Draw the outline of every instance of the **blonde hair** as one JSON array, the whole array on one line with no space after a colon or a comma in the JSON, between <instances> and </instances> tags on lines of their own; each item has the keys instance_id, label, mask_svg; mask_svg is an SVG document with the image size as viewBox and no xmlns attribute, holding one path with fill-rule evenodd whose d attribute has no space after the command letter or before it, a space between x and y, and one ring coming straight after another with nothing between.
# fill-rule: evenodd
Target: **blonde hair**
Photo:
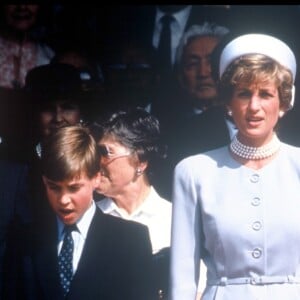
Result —
<instances>
[{"instance_id":1,"label":"blonde hair","mask_svg":"<svg viewBox=\"0 0 300 300\"><path fill-rule=\"evenodd\" d=\"M222 76L220 82L219 91L225 104L229 102L231 99L235 86L239 84L244 84L249 86L255 83L265 82L273 79L278 89L281 109L288 110L290 107L292 98L293 78L291 71L274 60L273 59L261 54L249 54L239 57L230 64Z\"/></svg>"},{"instance_id":2,"label":"blonde hair","mask_svg":"<svg viewBox=\"0 0 300 300\"><path fill-rule=\"evenodd\" d=\"M75 125L73 126L68 126L60 128L52 133L46 140L42 147L42 167L43 175L54 181L61 181L85 175L89 178L93 178L99 170L99 157L97 149L97 145L94 139L91 135L88 128L80 125Z\"/></svg>"}]
</instances>

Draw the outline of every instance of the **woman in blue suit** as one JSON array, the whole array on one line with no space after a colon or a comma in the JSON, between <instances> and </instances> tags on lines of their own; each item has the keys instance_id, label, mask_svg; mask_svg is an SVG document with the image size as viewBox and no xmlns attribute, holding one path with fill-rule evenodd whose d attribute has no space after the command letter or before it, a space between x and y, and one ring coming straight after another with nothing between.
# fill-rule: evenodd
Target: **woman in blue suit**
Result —
<instances>
[{"instance_id":1,"label":"woman in blue suit","mask_svg":"<svg viewBox=\"0 0 300 300\"><path fill-rule=\"evenodd\" d=\"M285 43L272 36L260 34L247 34L230 41L222 51L220 59L220 93L223 97L228 114L232 117L239 131L228 146L220 148L186 158L176 166L174 181L173 214L171 252L171 300L191 300L196 298L199 276L199 263L202 258L207 267L207 284L201 299L206 300L251 300L255 299L268 300L298 300L300 296L300 195L300 149L282 142L276 134L276 127L279 119L284 116L293 105L296 60L293 52Z\"/></svg>"}]
</instances>

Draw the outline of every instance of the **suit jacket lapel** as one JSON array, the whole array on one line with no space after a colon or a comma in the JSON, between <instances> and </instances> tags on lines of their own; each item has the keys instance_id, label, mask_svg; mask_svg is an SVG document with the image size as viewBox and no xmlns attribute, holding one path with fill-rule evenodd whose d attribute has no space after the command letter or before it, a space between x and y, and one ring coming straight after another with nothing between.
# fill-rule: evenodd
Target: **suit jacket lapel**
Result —
<instances>
[{"instance_id":1,"label":"suit jacket lapel","mask_svg":"<svg viewBox=\"0 0 300 300\"><path fill-rule=\"evenodd\" d=\"M96 290L101 291L100 285L106 283L102 279L102 274L106 272L101 272L101 270L106 270L107 268L106 260L107 254L107 247L103 236L105 232L105 222L101 216L102 212L97 208L94 216L90 225L83 250L79 261L77 269L72 280L69 295L69 299L80 299L79 295L83 293L82 288L84 286L88 286L90 287L88 291L85 291L85 295L89 300L89 292L91 296ZM93 287L90 285L95 281L90 278L95 276L97 276L97 286L93 291Z\"/></svg>"},{"instance_id":2,"label":"suit jacket lapel","mask_svg":"<svg viewBox=\"0 0 300 300\"><path fill-rule=\"evenodd\" d=\"M46 231L42 232L42 237L38 240L41 241L39 245L37 245L38 249L35 256L35 264L37 272L37 276L40 281L39 283L44 294L50 299L58 299L63 298L62 291L60 284L58 269L57 244L57 233L56 222Z\"/></svg>"}]
</instances>

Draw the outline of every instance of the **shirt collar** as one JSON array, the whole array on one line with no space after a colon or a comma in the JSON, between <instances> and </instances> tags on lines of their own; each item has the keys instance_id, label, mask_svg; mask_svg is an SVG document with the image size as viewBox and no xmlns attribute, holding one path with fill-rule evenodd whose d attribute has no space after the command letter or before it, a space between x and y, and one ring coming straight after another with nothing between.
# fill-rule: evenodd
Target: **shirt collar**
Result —
<instances>
[{"instance_id":1,"label":"shirt collar","mask_svg":"<svg viewBox=\"0 0 300 300\"><path fill-rule=\"evenodd\" d=\"M160 198L160 197L152 186L151 185L150 193L140 207L135 211L133 213L129 218L133 218L140 213L146 214L149 215L153 215L157 213L156 199ZM102 200L99 201L103 201L101 204L101 208L104 213L111 214L112 212L116 212L119 216L123 217L123 215L121 211L115 203L111 198L106 198Z\"/></svg>"},{"instance_id":2,"label":"shirt collar","mask_svg":"<svg viewBox=\"0 0 300 300\"><path fill-rule=\"evenodd\" d=\"M93 217L96 210L96 206L94 200L92 200L92 204L91 205L81 218L77 221L76 225L80 234L82 235L84 239L86 239L87 233L91 222ZM61 237L62 237L64 228L64 225L62 221L57 217L58 229L58 236Z\"/></svg>"},{"instance_id":3,"label":"shirt collar","mask_svg":"<svg viewBox=\"0 0 300 300\"><path fill-rule=\"evenodd\" d=\"M35 148L36 150L36 152L39 158L41 158L41 154L42 150L41 147L41 143L38 143Z\"/></svg>"},{"instance_id":4,"label":"shirt collar","mask_svg":"<svg viewBox=\"0 0 300 300\"><path fill-rule=\"evenodd\" d=\"M184 27L185 27L186 24L192 7L192 5L188 5L188 6L181 10L172 14L171 15L175 18L178 23ZM166 13L159 9L159 7L155 8L157 9L156 18L155 22L158 23L160 20Z\"/></svg>"}]
</instances>

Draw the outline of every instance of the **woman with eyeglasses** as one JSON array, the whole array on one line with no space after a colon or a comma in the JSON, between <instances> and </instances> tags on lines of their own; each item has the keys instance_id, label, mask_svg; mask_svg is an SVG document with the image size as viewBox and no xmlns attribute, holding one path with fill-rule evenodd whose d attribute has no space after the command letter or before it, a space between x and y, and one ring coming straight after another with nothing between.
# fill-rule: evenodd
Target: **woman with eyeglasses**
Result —
<instances>
[{"instance_id":1,"label":"woman with eyeglasses","mask_svg":"<svg viewBox=\"0 0 300 300\"><path fill-rule=\"evenodd\" d=\"M169 257L168 252L170 244L171 224L171 214L172 207L171 203L159 195L152 184L152 180L155 175L155 170L159 165L161 160L165 155L165 148L161 145L160 136L159 121L152 115L141 108L124 111L120 111L113 113L107 118L95 124L92 129L95 138L99 146L100 158L100 167L101 179L97 191L106 197L97 203L103 212L114 216L139 222L148 226L152 247L155 275L153 281L157 280L157 287L158 299L164 299L162 294L166 292L168 273L168 265Z\"/></svg>"}]
</instances>

